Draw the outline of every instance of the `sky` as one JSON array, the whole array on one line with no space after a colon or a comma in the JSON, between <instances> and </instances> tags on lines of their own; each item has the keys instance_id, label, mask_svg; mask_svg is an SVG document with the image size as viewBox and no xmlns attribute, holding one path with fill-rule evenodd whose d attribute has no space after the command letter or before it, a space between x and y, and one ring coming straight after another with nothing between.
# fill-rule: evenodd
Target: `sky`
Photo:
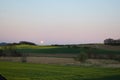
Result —
<instances>
[{"instance_id":1,"label":"sky","mask_svg":"<svg viewBox=\"0 0 120 80\"><path fill-rule=\"evenodd\" d=\"M0 0L0 42L11 42L28 41L40 44L43 42L42 44L74 44L93 43L102 43L104 39L108 38L119 39L120 37L120 0Z\"/></svg>"}]
</instances>

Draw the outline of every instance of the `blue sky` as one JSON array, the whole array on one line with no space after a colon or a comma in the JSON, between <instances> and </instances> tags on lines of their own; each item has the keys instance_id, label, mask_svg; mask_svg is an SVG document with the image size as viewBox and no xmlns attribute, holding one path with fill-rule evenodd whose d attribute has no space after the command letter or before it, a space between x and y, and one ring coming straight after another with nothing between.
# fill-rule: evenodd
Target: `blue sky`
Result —
<instances>
[{"instance_id":1,"label":"blue sky","mask_svg":"<svg viewBox=\"0 0 120 80\"><path fill-rule=\"evenodd\" d=\"M44 44L70 44L89 43L96 43L103 42L103 40L110 37L115 39L120 38L120 0L0 0L0 42L17 42L22 40L31 41L39 44L41 42L39 41L44 41Z\"/></svg>"}]
</instances>

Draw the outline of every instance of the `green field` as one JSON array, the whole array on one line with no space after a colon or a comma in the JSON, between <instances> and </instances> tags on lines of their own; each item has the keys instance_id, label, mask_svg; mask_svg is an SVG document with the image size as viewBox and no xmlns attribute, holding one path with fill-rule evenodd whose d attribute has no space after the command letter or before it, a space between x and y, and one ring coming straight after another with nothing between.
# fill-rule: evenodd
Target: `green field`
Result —
<instances>
[{"instance_id":1,"label":"green field","mask_svg":"<svg viewBox=\"0 0 120 80\"><path fill-rule=\"evenodd\" d=\"M109 49L111 50L106 49L105 47L105 50L103 46L103 48L97 48L89 47L92 49L87 49L83 47L76 47L78 48L74 47L68 48L69 47L57 46L38 46L24 45L17 45L16 47L19 52L26 53L52 53L50 54L59 53L72 53L76 54L82 52L90 52L100 54L120 54L120 50L115 50Z\"/></svg>"},{"instance_id":2,"label":"green field","mask_svg":"<svg viewBox=\"0 0 120 80\"><path fill-rule=\"evenodd\" d=\"M72 66L68 66L52 65L38 64L22 63L4 62L0 62L0 74L1 74L9 80L120 80L120 68L106 68L96 67L98 68L94 67L88 67Z\"/></svg>"},{"instance_id":3,"label":"green field","mask_svg":"<svg viewBox=\"0 0 120 80\"><path fill-rule=\"evenodd\" d=\"M107 46L102 44L88 45L80 45L76 47L75 45L71 45L67 46L69 45L65 46L67 45L61 46L46 46L48 45L43 46L27 45L21 44L23 45L16 45L12 46L13 47L14 47L14 50L21 54L26 54L30 56L54 56L54 54L58 54L54 57L74 57L80 54L81 53L85 52L85 53L89 54L93 53L91 54L96 54L100 55L103 54L107 55L111 54L109 55L119 56L120 54L120 46ZM6 52L4 53L9 53L7 52L11 51L13 50L9 50L12 49L11 48L11 45L9 48L10 48L10 49L8 50L5 50L4 47L5 46L1 47L0 46L0 50L2 49ZM69 56L66 56L67 55Z\"/></svg>"}]
</instances>

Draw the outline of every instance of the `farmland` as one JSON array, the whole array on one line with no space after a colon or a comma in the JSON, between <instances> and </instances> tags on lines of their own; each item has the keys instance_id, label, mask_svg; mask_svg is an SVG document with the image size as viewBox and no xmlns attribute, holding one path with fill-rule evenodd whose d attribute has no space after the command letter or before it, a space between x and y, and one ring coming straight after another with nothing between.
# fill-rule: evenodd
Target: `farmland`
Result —
<instances>
[{"instance_id":1,"label":"farmland","mask_svg":"<svg viewBox=\"0 0 120 80\"><path fill-rule=\"evenodd\" d=\"M12 48L16 50L22 54L29 54L25 56L23 56L25 55L16 57L12 56L1 56L0 59L0 74L1 74L9 80L120 80L120 62L115 60L103 59L98 59L99 57L96 59L88 59L87 62L83 63L80 62L75 60L74 57L75 57L81 53L82 52L99 54L97 55L100 56L105 54L109 55L112 54L117 55L118 59L119 58L118 56L120 53L120 51L119 46L114 46L96 45L89 45L71 46L43 46L25 45L15 45L10 47L11 50ZM23 58L27 59L25 63L21 63ZM0 47L1 50L5 48L4 47ZM6 50L8 50L7 48Z\"/></svg>"},{"instance_id":2,"label":"farmland","mask_svg":"<svg viewBox=\"0 0 120 80\"><path fill-rule=\"evenodd\" d=\"M120 69L118 68L109 68L93 67L71 66L66 65L64 66L58 65L38 64L24 63L8 62L0 62L0 73L9 80L120 80Z\"/></svg>"},{"instance_id":3,"label":"farmland","mask_svg":"<svg viewBox=\"0 0 120 80\"><path fill-rule=\"evenodd\" d=\"M69 53L74 54L76 54L82 52L90 52L90 51L94 53L96 53L100 54L98 53L103 54L119 54L120 52L120 46L109 46L100 44L88 45L81 45L75 46L77 45L70 45L56 46L40 46L30 45L26 45L22 44L24 45L16 45L14 46L17 50L18 51L22 53L48 53L52 54L57 53L63 53L63 54L67 53L71 54ZM3 48L1 47L0 47L1 50Z\"/></svg>"},{"instance_id":4,"label":"farmland","mask_svg":"<svg viewBox=\"0 0 120 80\"><path fill-rule=\"evenodd\" d=\"M23 45L16 45L8 47L11 49L13 46L13 50L14 49L18 52L20 53L17 55L25 54L26 56L30 56L34 57L32 56L43 57L61 57L72 58L77 56L81 53L84 52L88 54L89 56L89 58L110 58L119 59L120 53L120 46L111 46L100 44L93 44L95 45L91 44L93 45L88 44L74 45L61 45L63 46L59 45L55 46L56 45L52 46L54 45L51 46L51 45L46 46L48 45L43 46L29 45L21 44ZM4 55L12 55L7 53L9 52L6 52L7 51L6 49L5 52L7 54ZM5 47L3 46L4 47L0 47L0 51L1 50ZM16 54L17 56L16 52L14 55Z\"/></svg>"},{"instance_id":5,"label":"farmland","mask_svg":"<svg viewBox=\"0 0 120 80\"><path fill-rule=\"evenodd\" d=\"M82 45L78 47L72 46L74 47L62 46L38 46L24 45L17 45L16 47L18 51L22 52L23 53L48 53L52 54L57 53L63 53L63 54L67 53L71 54L69 53L73 54L77 54L81 52L90 52L90 51L94 53L101 54L119 54L120 52L120 47L119 46L117 47L108 46L102 45L89 45L91 46L87 45ZM89 51L88 49L89 47Z\"/></svg>"}]
</instances>

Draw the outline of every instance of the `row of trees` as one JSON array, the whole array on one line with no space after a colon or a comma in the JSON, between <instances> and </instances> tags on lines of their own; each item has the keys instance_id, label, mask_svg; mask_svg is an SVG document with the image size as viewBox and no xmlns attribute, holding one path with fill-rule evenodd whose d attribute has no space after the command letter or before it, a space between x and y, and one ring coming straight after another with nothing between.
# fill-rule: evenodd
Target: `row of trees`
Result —
<instances>
[{"instance_id":1,"label":"row of trees","mask_svg":"<svg viewBox=\"0 0 120 80\"><path fill-rule=\"evenodd\" d=\"M5 43L0 43L0 46L4 46L11 45L19 45L23 44L30 45L37 45L35 43L26 41L21 41L18 43L7 43L3 42Z\"/></svg>"},{"instance_id":2,"label":"row of trees","mask_svg":"<svg viewBox=\"0 0 120 80\"><path fill-rule=\"evenodd\" d=\"M5 46L1 47L0 52L0 56L14 56L12 57L23 56L20 54L21 53L17 51L15 47L16 46L10 45L9 46Z\"/></svg>"},{"instance_id":3,"label":"row of trees","mask_svg":"<svg viewBox=\"0 0 120 80\"><path fill-rule=\"evenodd\" d=\"M24 53L18 52L15 46L13 45L7 45L9 46L5 46L1 47L0 52L0 57L21 57L21 62L27 62L27 55Z\"/></svg>"},{"instance_id":4,"label":"row of trees","mask_svg":"<svg viewBox=\"0 0 120 80\"><path fill-rule=\"evenodd\" d=\"M105 40L104 39L104 44L107 45L116 45L116 46L120 45L120 39L115 40L110 38Z\"/></svg>"},{"instance_id":5,"label":"row of trees","mask_svg":"<svg viewBox=\"0 0 120 80\"><path fill-rule=\"evenodd\" d=\"M91 48L91 47L83 47L84 50L83 52L80 52L80 54L79 55L75 57L75 60L80 61L80 62L85 62L87 59L111 59L111 60L117 60L117 61L120 61L120 55L118 54L109 53L108 55L107 53L103 53L104 54L96 52L98 50L97 48ZM96 50L96 51L95 51Z\"/></svg>"}]
</instances>

